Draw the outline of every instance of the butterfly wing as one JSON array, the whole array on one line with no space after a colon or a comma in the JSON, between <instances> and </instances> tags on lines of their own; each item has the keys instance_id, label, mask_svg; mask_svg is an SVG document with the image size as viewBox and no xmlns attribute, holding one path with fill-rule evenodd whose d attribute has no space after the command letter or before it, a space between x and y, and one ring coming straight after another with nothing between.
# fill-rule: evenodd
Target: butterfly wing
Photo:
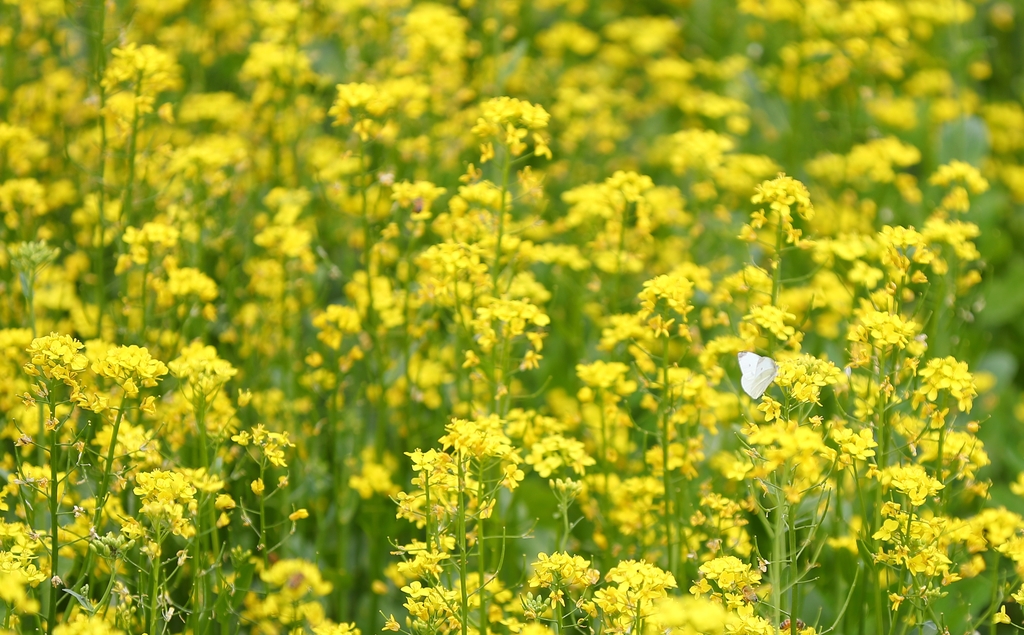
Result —
<instances>
[{"instance_id":1,"label":"butterfly wing","mask_svg":"<svg viewBox=\"0 0 1024 635\"><path fill-rule=\"evenodd\" d=\"M775 361L769 357L761 357L758 364L753 387L758 396L753 398L760 398L767 389L772 384L778 373L778 367Z\"/></svg>"},{"instance_id":2,"label":"butterfly wing","mask_svg":"<svg viewBox=\"0 0 1024 635\"><path fill-rule=\"evenodd\" d=\"M777 375L778 367L774 360L769 357L763 357L751 352L744 351L738 354L738 359L741 371L741 388L753 399L759 399L764 393Z\"/></svg>"},{"instance_id":3,"label":"butterfly wing","mask_svg":"<svg viewBox=\"0 0 1024 635\"><path fill-rule=\"evenodd\" d=\"M757 365L761 357L755 353L747 351L741 351L737 356L741 373L745 376L749 374L752 375L756 370Z\"/></svg>"},{"instance_id":4,"label":"butterfly wing","mask_svg":"<svg viewBox=\"0 0 1024 635\"><path fill-rule=\"evenodd\" d=\"M755 396L754 379L757 372L758 363L761 357L755 353L744 351L738 353L738 360L741 373L741 386L744 391L753 398L757 398L761 395Z\"/></svg>"}]
</instances>

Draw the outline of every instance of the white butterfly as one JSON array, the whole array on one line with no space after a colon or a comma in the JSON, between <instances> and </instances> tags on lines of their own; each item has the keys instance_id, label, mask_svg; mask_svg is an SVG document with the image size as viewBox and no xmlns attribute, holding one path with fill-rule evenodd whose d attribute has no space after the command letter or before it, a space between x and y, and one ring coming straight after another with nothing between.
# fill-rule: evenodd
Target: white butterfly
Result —
<instances>
[{"instance_id":1,"label":"white butterfly","mask_svg":"<svg viewBox=\"0 0 1024 635\"><path fill-rule=\"evenodd\" d=\"M741 372L741 385L744 391L753 399L759 399L764 393L778 374L778 366L772 358L760 356L752 352L744 351L738 353L738 359Z\"/></svg>"}]
</instances>

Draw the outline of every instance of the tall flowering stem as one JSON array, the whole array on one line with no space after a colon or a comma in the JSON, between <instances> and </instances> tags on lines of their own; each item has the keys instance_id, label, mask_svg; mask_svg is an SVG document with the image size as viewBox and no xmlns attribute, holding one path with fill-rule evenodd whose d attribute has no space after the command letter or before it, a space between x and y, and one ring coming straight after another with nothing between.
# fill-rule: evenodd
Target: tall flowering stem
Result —
<instances>
[{"instance_id":1,"label":"tall flowering stem","mask_svg":"<svg viewBox=\"0 0 1024 635\"><path fill-rule=\"evenodd\" d=\"M527 136L532 135L535 155L551 158L551 153L543 133L547 126L550 116L544 108L518 99L502 96L490 99L481 104L479 117L472 131L481 141L480 150L480 161L483 165L494 158L496 142L502 149L501 184L495 211L495 243L493 263L491 267L491 284L493 294L499 298L502 294L498 284L501 273L502 246L505 230L505 217L510 211L507 203L512 162L528 149Z\"/></svg>"},{"instance_id":2,"label":"tall flowering stem","mask_svg":"<svg viewBox=\"0 0 1024 635\"><path fill-rule=\"evenodd\" d=\"M60 561L59 539L60 489L62 483L67 481L69 474L65 474L62 478L58 471L59 452L62 446L60 442L60 430L70 417L75 405L87 402L79 376L87 368L87 358L80 352L84 346L72 337L54 334L35 338L28 347L29 361L24 367L26 374L35 379L34 393L44 402L39 410L41 417L41 442L48 446L49 479L48 505L49 517L50 561L49 595L47 605L47 633L52 634L57 625L57 606L64 583L59 575ZM57 408L69 406L67 414L61 415ZM48 443L42 440L48 436Z\"/></svg>"}]
</instances>

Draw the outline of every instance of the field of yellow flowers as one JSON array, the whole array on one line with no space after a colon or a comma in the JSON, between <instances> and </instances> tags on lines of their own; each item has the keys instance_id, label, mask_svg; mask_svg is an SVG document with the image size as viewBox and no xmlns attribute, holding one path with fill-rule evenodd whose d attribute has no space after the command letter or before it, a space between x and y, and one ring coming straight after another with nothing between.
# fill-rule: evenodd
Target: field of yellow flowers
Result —
<instances>
[{"instance_id":1,"label":"field of yellow flowers","mask_svg":"<svg viewBox=\"0 0 1024 635\"><path fill-rule=\"evenodd\" d=\"M1024 0L2 0L0 18L0 633L58 635L747 635L961 635L1024 630L1024 372Z\"/></svg>"}]
</instances>

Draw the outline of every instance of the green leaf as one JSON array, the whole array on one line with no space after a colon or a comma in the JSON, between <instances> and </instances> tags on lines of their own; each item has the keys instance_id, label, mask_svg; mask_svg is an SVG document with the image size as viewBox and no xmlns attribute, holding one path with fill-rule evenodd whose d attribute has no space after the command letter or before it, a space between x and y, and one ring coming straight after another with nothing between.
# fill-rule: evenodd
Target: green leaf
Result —
<instances>
[{"instance_id":1,"label":"green leaf","mask_svg":"<svg viewBox=\"0 0 1024 635\"><path fill-rule=\"evenodd\" d=\"M979 167L983 159L989 154L990 144L988 129L984 122L980 118L972 116L962 118L945 123L940 129L939 136L938 160L940 164L947 163L955 159L963 161Z\"/></svg>"},{"instance_id":2,"label":"green leaf","mask_svg":"<svg viewBox=\"0 0 1024 635\"><path fill-rule=\"evenodd\" d=\"M235 580L234 586L234 590L231 596L232 610L237 612L242 604L245 597L249 591L251 586L254 572L256 567L256 563L253 557L245 560L244 564L236 565L238 574Z\"/></svg>"},{"instance_id":3,"label":"green leaf","mask_svg":"<svg viewBox=\"0 0 1024 635\"><path fill-rule=\"evenodd\" d=\"M1015 356L1010 352L1006 350L996 350L988 353L978 362L975 369L986 371L991 373L997 378L997 385L1001 390L1011 386L1018 369L1019 363Z\"/></svg>"},{"instance_id":4,"label":"green leaf","mask_svg":"<svg viewBox=\"0 0 1024 635\"><path fill-rule=\"evenodd\" d=\"M87 598L74 591L69 588L64 588L63 591L75 598L82 607L91 615L96 615L97 607L90 602Z\"/></svg>"},{"instance_id":5,"label":"green leaf","mask_svg":"<svg viewBox=\"0 0 1024 635\"><path fill-rule=\"evenodd\" d=\"M1024 311L1024 294L1020 293L1021 280L1024 280L1024 258L1018 256L1011 261L1001 275L989 283L985 291L986 306L978 315L980 324L986 327L998 326L1018 318Z\"/></svg>"}]
</instances>

